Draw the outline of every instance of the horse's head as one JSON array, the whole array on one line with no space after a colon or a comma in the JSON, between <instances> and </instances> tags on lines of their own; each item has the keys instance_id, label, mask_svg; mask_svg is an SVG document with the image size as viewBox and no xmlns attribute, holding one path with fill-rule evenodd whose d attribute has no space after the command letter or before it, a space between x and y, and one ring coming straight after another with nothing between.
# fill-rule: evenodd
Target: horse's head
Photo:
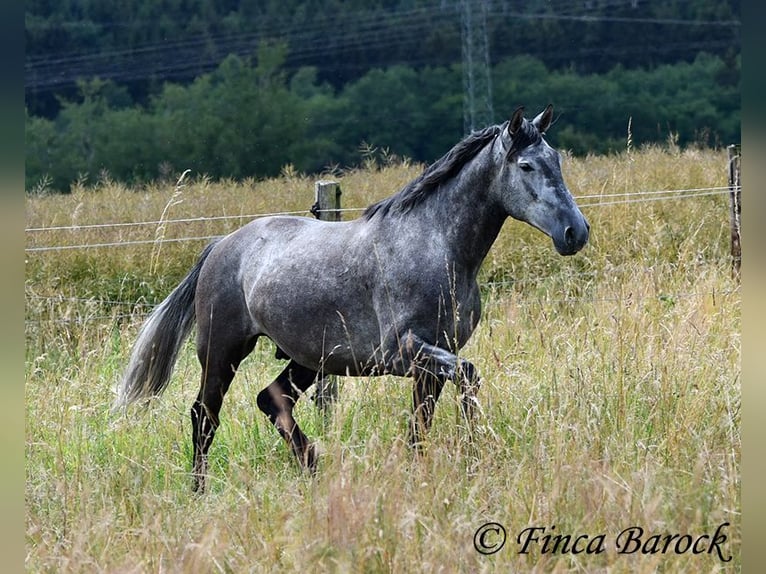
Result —
<instances>
[{"instance_id":1,"label":"horse's head","mask_svg":"<svg viewBox=\"0 0 766 574\"><path fill-rule=\"evenodd\" d=\"M589 224L577 206L563 179L560 154L547 144L543 136L553 120L553 107L549 105L530 122L523 117L523 108L518 108L499 136L503 146L502 168L499 172L501 200L507 214L514 218L528 223L551 237L557 251L562 255L576 254L587 242L589 237Z\"/></svg>"}]
</instances>

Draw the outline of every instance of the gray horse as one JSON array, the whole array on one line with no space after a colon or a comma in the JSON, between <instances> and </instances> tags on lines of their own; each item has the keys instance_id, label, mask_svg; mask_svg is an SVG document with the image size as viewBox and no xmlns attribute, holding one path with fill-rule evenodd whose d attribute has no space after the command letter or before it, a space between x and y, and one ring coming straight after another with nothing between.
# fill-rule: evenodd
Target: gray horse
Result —
<instances>
[{"instance_id":1,"label":"gray horse","mask_svg":"<svg viewBox=\"0 0 766 574\"><path fill-rule=\"evenodd\" d=\"M118 390L117 407L161 393L167 385L182 344L197 321L196 351L202 368L201 388L191 410L194 490L204 490L208 451L218 425L222 401L242 360L252 351L259 337L266 336L277 345L277 357L290 360L280 375L257 396L257 404L288 443L302 466L315 470L315 451L292 415L295 402L309 386L324 375L371 376L389 374L414 378L409 443L417 447L431 423L436 403L446 380L458 385L464 415L470 420L480 380L472 364L456 355L473 333L481 315L478 270L508 216L524 221L550 236L560 255L575 255L589 240L589 226L562 179L560 155L542 138L554 116L550 105L530 122L518 108L509 121L471 134L397 193L367 208L360 218L345 222L325 222L303 217L277 216L257 219L208 245L189 274L144 322Z\"/></svg>"}]
</instances>

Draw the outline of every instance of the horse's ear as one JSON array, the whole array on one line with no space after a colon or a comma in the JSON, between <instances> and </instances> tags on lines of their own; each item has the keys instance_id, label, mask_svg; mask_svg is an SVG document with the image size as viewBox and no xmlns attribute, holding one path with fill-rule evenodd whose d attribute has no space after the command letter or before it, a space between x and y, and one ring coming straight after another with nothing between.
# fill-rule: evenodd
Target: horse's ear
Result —
<instances>
[{"instance_id":1,"label":"horse's ear","mask_svg":"<svg viewBox=\"0 0 766 574\"><path fill-rule=\"evenodd\" d=\"M509 134L513 137L517 133L521 127L523 122L523 115L524 107L520 105L514 112L511 118L510 122L508 126L508 130Z\"/></svg>"},{"instance_id":2,"label":"horse's ear","mask_svg":"<svg viewBox=\"0 0 766 574\"><path fill-rule=\"evenodd\" d=\"M544 134L550 126L552 122L553 118L553 106L549 103L544 110L537 116L533 119L533 124L538 130L542 134Z\"/></svg>"}]
</instances>

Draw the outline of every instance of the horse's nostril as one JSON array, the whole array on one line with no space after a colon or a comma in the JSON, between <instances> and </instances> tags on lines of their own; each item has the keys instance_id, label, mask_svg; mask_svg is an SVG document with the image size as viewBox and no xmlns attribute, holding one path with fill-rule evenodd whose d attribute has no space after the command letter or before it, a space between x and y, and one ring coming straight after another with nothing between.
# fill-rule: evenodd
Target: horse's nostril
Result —
<instances>
[{"instance_id":1,"label":"horse's nostril","mask_svg":"<svg viewBox=\"0 0 766 574\"><path fill-rule=\"evenodd\" d=\"M574 231L572 227L569 226L565 228L564 233L564 238L567 245L571 245L573 244L575 239L574 236Z\"/></svg>"}]
</instances>

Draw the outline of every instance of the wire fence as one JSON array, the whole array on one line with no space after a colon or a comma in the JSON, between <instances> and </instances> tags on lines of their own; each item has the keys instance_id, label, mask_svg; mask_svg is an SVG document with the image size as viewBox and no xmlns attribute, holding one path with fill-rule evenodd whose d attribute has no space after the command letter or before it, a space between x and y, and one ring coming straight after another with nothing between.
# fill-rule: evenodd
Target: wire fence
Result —
<instances>
[{"instance_id":1,"label":"wire fence","mask_svg":"<svg viewBox=\"0 0 766 574\"><path fill-rule=\"evenodd\" d=\"M575 197L580 207L585 209L596 207L698 198L732 193L738 189L727 186L685 189L657 190L623 193L588 195ZM47 232L76 232L90 230L116 229L207 222L237 220L251 220L271 216L300 215L310 215L310 209L303 210L221 216L205 216L186 218L132 222L122 222L26 228L24 233L31 234ZM171 238L159 237L148 239L127 240L63 245L49 245L26 247L24 253L32 253L112 247L120 247L147 244L159 244L209 240L219 236L219 234ZM331 209L335 213L362 213L367 207Z\"/></svg>"},{"instance_id":2,"label":"wire fence","mask_svg":"<svg viewBox=\"0 0 766 574\"><path fill-rule=\"evenodd\" d=\"M35 232L66 231L76 231L94 229L125 228L129 227L152 226L181 223L208 222L222 220L247 219L251 219L268 216L293 215L303 215L309 211L309 209L297 211L286 211L263 214L265 213L246 215L214 216L204 216L189 218L134 222L125 222L75 225L28 228L24 231L28 233Z\"/></svg>"},{"instance_id":3,"label":"wire fence","mask_svg":"<svg viewBox=\"0 0 766 574\"><path fill-rule=\"evenodd\" d=\"M72 317L42 318L30 318L25 320L26 326L41 323L83 324L95 321L140 320L149 315L156 305L140 301L128 301L55 295L27 294L26 300L39 302L52 308L60 305L69 306L93 306L96 313ZM580 207L584 208L697 198L733 193L741 187L722 186L685 189L657 190L623 193L584 195L576 198ZM310 215L311 209L303 210L220 216L211 216L131 222L123 222L25 228L25 233L30 234L50 232L76 232L88 230L105 230L233 220L250 220L271 216L298 215ZM197 235L193 236L171 238L159 237L147 239L65 245L54 245L29 247L24 250L28 253L137 245L209 240L220 235ZM621 303L625 300L620 297L580 297L570 296L550 298L546 296L542 299L546 304ZM484 282L481 287L491 289L506 289L545 280L542 278L522 278L516 280ZM658 299L672 301L705 295L698 292L685 292L638 296L634 300ZM598 272L585 270L580 272L567 271L567 279L587 278L596 280ZM636 267L624 264L601 271L612 276L622 270L632 273L636 273ZM328 210L337 213L359 213L367 209L351 207ZM533 305L541 302L539 297L516 301L519 306ZM663 266L678 266L664 262L644 268L644 272L654 272ZM729 295L739 291L737 287L717 295ZM104 307L113 307L113 311L105 314Z\"/></svg>"}]
</instances>

